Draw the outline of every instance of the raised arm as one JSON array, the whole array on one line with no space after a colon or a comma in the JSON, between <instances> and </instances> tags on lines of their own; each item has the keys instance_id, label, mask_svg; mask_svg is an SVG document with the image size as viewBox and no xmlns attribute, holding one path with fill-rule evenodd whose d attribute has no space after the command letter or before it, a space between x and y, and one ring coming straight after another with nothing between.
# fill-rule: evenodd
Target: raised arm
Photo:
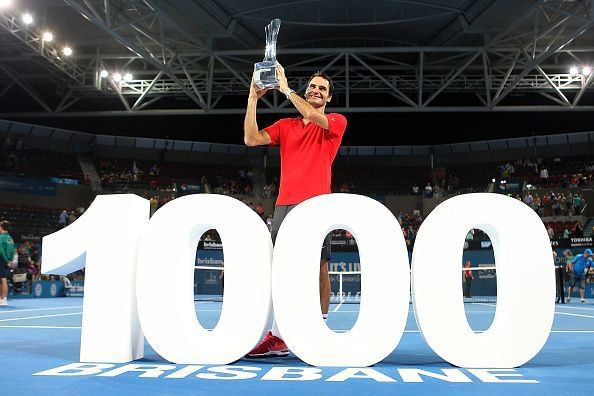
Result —
<instances>
[{"instance_id":1,"label":"raised arm","mask_svg":"<svg viewBox=\"0 0 594 396\"><path fill-rule=\"evenodd\" d=\"M257 87L252 80L244 122L244 143L249 146L267 145L271 143L270 135L264 130L259 130L256 119L256 110L258 101L268 90L267 88L262 90L257 90Z\"/></svg>"},{"instance_id":2,"label":"raised arm","mask_svg":"<svg viewBox=\"0 0 594 396\"><path fill-rule=\"evenodd\" d=\"M317 111L315 108L304 99L295 93L288 85L284 69L280 64L277 64L277 74L279 82L279 91L287 96L287 97L301 114L303 117L327 130L328 130L329 126L328 120L326 115Z\"/></svg>"}]
</instances>

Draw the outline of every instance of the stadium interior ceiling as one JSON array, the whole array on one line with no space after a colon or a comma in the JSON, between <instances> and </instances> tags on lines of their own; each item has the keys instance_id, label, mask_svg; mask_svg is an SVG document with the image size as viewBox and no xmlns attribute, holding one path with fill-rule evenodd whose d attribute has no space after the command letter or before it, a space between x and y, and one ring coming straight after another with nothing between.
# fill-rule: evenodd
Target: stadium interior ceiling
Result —
<instances>
[{"instance_id":1,"label":"stadium interior ceiling","mask_svg":"<svg viewBox=\"0 0 594 396\"><path fill-rule=\"evenodd\" d=\"M594 110L594 72L594 1L577 0L567 1L473 0L307 0L285 1L257 0L4 0L0 9L0 118L94 133L230 143L241 143L243 116L254 63L263 59L265 42L264 27L274 18L282 19L276 56L286 69L291 87L302 93L312 71L324 71L335 80L335 90L329 110L345 113L350 121L345 144L366 145L427 144L427 133L438 131L430 140L433 144L592 130ZM278 118L297 114L281 93L271 92L262 100L258 111L260 127Z\"/></svg>"}]
</instances>

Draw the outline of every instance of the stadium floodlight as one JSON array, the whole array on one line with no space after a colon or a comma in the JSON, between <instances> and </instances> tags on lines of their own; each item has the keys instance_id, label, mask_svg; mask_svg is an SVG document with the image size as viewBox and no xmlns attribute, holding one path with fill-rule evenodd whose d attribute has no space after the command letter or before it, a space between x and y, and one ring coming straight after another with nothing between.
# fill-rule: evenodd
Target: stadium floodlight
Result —
<instances>
[{"instance_id":1,"label":"stadium floodlight","mask_svg":"<svg viewBox=\"0 0 594 396\"><path fill-rule=\"evenodd\" d=\"M29 25L33 23L33 18L31 14L25 13L27 14L23 14L22 19L23 23L27 25Z\"/></svg>"},{"instance_id":2,"label":"stadium floodlight","mask_svg":"<svg viewBox=\"0 0 594 396\"><path fill-rule=\"evenodd\" d=\"M125 82L128 82L132 80L133 78L132 74L130 73L126 73L123 78Z\"/></svg>"},{"instance_id":3,"label":"stadium floodlight","mask_svg":"<svg viewBox=\"0 0 594 396\"><path fill-rule=\"evenodd\" d=\"M579 70L578 67L574 66L573 65L570 69L570 75L573 76L577 76L579 74Z\"/></svg>"},{"instance_id":4,"label":"stadium floodlight","mask_svg":"<svg viewBox=\"0 0 594 396\"><path fill-rule=\"evenodd\" d=\"M12 4L12 0L0 0L0 9L4 9L10 7Z\"/></svg>"},{"instance_id":5,"label":"stadium floodlight","mask_svg":"<svg viewBox=\"0 0 594 396\"><path fill-rule=\"evenodd\" d=\"M589 76L591 74L591 70L592 71L590 66L584 66L582 69L582 74L585 76Z\"/></svg>"},{"instance_id":6,"label":"stadium floodlight","mask_svg":"<svg viewBox=\"0 0 594 396\"><path fill-rule=\"evenodd\" d=\"M43 41L47 42L51 42L53 39L53 34L50 32L44 32L42 36Z\"/></svg>"},{"instance_id":7,"label":"stadium floodlight","mask_svg":"<svg viewBox=\"0 0 594 396\"><path fill-rule=\"evenodd\" d=\"M100 73L100 77L102 78L106 78L110 75L109 74L107 70L102 70Z\"/></svg>"},{"instance_id":8,"label":"stadium floodlight","mask_svg":"<svg viewBox=\"0 0 594 396\"><path fill-rule=\"evenodd\" d=\"M113 80L117 83L119 83L122 79L122 75L119 73L115 73L113 76Z\"/></svg>"},{"instance_id":9,"label":"stadium floodlight","mask_svg":"<svg viewBox=\"0 0 594 396\"><path fill-rule=\"evenodd\" d=\"M69 47L68 46L63 48L62 53L66 56L71 56L73 52L73 50Z\"/></svg>"}]
</instances>

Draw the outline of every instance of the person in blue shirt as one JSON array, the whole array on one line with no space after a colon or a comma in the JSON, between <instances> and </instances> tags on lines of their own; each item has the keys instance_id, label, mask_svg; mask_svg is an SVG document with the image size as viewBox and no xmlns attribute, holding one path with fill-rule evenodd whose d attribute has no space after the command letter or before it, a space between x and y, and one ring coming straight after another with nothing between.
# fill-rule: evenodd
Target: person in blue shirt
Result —
<instances>
[{"instance_id":1,"label":"person in blue shirt","mask_svg":"<svg viewBox=\"0 0 594 396\"><path fill-rule=\"evenodd\" d=\"M576 255L573 260L571 265L572 269L569 273L569 277L568 302L570 302L573 289L579 281L579 289L582 303L586 302L585 301L585 281L586 275L589 270L594 264L592 258L592 250L588 248L589 249L585 249L584 253Z\"/></svg>"}]
</instances>

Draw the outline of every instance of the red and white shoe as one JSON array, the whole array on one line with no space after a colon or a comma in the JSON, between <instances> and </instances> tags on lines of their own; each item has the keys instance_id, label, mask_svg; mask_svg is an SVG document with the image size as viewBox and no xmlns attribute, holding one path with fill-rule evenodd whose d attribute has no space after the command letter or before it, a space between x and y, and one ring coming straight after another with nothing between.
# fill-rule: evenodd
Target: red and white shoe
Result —
<instances>
[{"instance_id":1,"label":"red and white shoe","mask_svg":"<svg viewBox=\"0 0 594 396\"><path fill-rule=\"evenodd\" d=\"M247 356L253 358L271 356L287 356L290 352L287 346L284 341L280 338L275 336L269 330L264 338Z\"/></svg>"}]
</instances>

